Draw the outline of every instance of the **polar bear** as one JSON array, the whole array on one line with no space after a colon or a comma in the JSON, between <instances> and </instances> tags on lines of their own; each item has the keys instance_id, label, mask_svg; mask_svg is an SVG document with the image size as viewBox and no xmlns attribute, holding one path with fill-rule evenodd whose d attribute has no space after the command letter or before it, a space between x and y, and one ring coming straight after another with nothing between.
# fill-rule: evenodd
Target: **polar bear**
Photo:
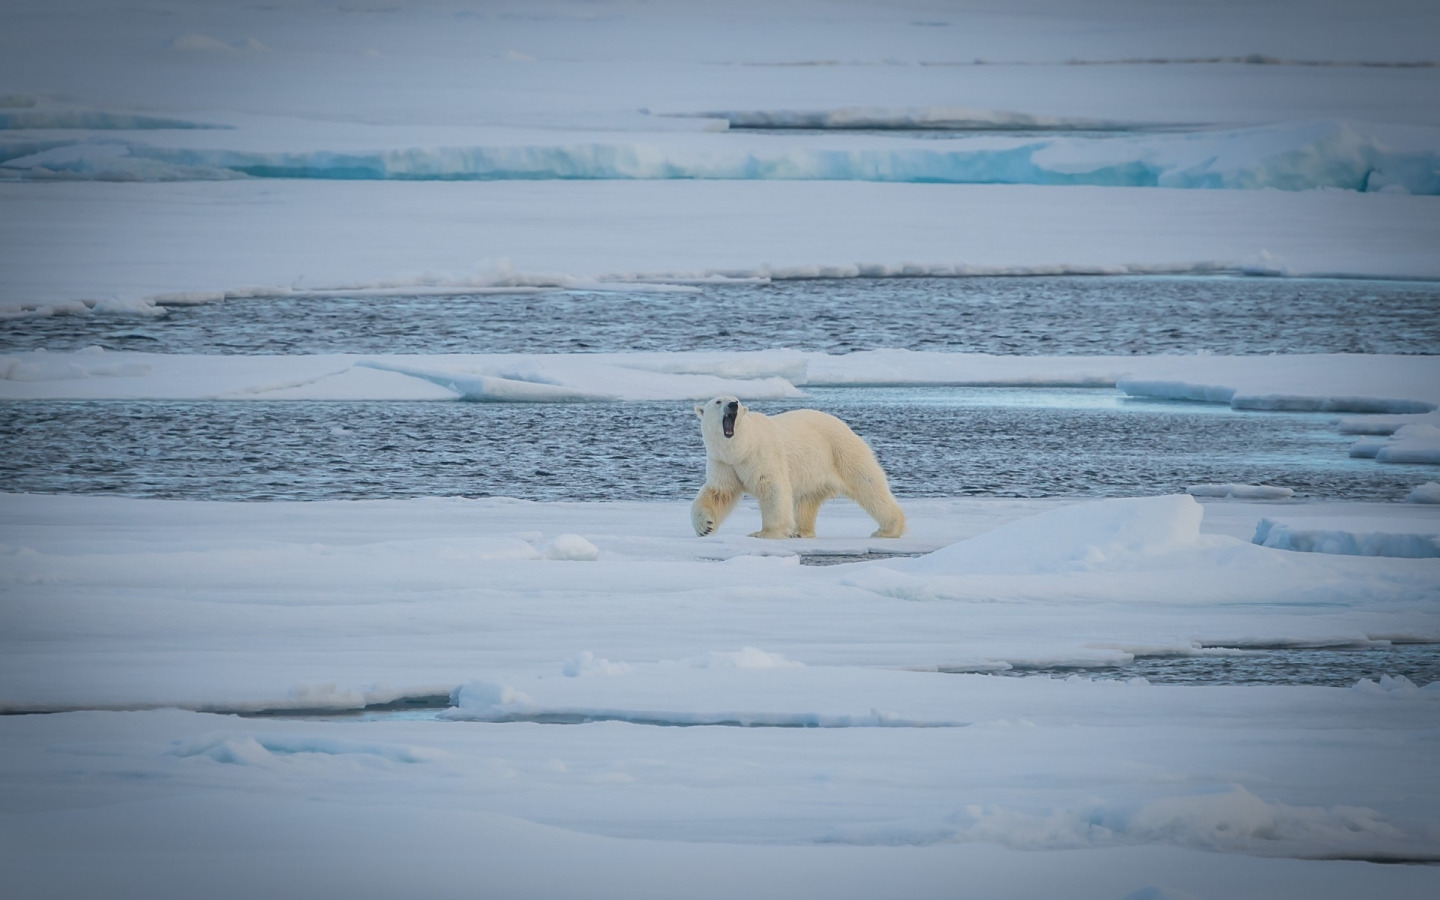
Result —
<instances>
[{"instance_id":1,"label":"polar bear","mask_svg":"<svg viewBox=\"0 0 1440 900\"><path fill-rule=\"evenodd\" d=\"M692 523L699 536L711 535L733 509L743 492L755 496L761 509L762 529L750 536L766 538L814 537L817 511L826 500L842 494L855 501L881 525L872 536L894 538L905 534L905 514L891 494L885 474L869 446L840 419L817 410L799 409L772 416L750 411L733 396L721 396L695 406L707 452L707 480L692 505Z\"/></svg>"}]
</instances>

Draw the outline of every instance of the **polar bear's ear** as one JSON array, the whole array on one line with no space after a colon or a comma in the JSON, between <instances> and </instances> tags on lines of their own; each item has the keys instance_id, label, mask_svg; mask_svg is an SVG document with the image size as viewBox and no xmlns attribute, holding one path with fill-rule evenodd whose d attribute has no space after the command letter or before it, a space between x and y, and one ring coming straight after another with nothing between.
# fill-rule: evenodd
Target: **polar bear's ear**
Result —
<instances>
[{"instance_id":1,"label":"polar bear's ear","mask_svg":"<svg viewBox=\"0 0 1440 900\"><path fill-rule=\"evenodd\" d=\"M697 404L694 406L694 410L697 416L703 419L704 415L704 404Z\"/></svg>"}]
</instances>

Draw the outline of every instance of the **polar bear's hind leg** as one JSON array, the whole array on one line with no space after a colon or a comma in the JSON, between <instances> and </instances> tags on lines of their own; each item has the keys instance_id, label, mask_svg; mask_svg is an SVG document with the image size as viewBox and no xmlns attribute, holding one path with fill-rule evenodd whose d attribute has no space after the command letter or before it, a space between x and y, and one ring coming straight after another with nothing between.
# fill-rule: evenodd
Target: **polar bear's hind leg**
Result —
<instances>
[{"instance_id":1,"label":"polar bear's hind leg","mask_svg":"<svg viewBox=\"0 0 1440 900\"><path fill-rule=\"evenodd\" d=\"M897 538L903 536L906 530L906 518L903 510L890 492L883 470L873 458L861 463L860 470L847 482L845 494L864 509L881 526L870 536L880 538Z\"/></svg>"},{"instance_id":2,"label":"polar bear's hind leg","mask_svg":"<svg viewBox=\"0 0 1440 900\"><path fill-rule=\"evenodd\" d=\"M882 510L867 510L882 526L870 535L879 538L898 538L903 536L906 530L906 520L902 509L891 499L890 504L890 509Z\"/></svg>"},{"instance_id":3,"label":"polar bear's hind leg","mask_svg":"<svg viewBox=\"0 0 1440 900\"><path fill-rule=\"evenodd\" d=\"M813 538L816 534L816 519L821 505L832 496L824 493L797 497L795 503L795 519L797 536L803 538Z\"/></svg>"}]
</instances>

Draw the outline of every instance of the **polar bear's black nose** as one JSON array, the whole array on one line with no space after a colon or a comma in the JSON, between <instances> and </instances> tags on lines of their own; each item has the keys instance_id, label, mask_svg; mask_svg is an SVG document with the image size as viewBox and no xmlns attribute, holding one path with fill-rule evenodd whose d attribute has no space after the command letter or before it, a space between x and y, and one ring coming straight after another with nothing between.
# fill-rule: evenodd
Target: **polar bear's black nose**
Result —
<instances>
[{"instance_id":1,"label":"polar bear's black nose","mask_svg":"<svg viewBox=\"0 0 1440 900\"><path fill-rule=\"evenodd\" d=\"M726 404L726 415L737 415L739 404L735 400Z\"/></svg>"}]
</instances>

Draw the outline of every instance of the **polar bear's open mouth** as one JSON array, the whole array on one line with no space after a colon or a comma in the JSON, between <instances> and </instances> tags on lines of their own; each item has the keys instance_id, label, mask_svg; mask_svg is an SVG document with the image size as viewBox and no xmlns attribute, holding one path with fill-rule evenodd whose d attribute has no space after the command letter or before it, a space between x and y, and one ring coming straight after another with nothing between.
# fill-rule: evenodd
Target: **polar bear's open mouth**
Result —
<instances>
[{"instance_id":1,"label":"polar bear's open mouth","mask_svg":"<svg viewBox=\"0 0 1440 900\"><path fill-rule=\"evenodd\" d=\"M734 428L739 406L738 402L731 402L725 405L722 421L722 430L726 438L732 438L734 434Z\"/></svg>"}]
</instances>

